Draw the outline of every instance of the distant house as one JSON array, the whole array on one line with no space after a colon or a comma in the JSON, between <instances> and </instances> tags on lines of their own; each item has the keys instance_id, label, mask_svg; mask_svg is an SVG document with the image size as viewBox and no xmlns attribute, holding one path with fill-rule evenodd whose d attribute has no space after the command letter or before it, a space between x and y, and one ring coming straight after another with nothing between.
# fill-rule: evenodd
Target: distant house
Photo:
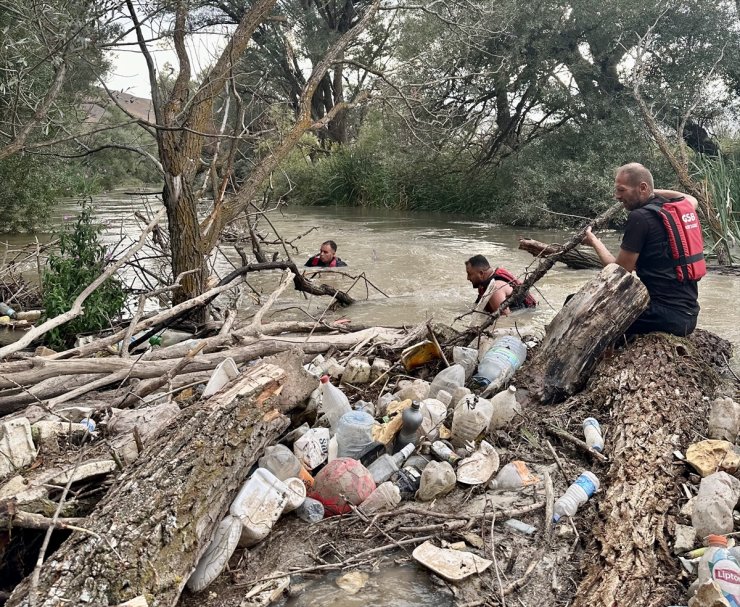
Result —
<instances>
[{"instance_id":1,"label":"distant house","mask_svg":"<svg viewBox=\"0 0 740 607\"><path fill-rule=\"evenodd\" d=\"M152 100L135 96L127 93L112 90L110 96L101 88L99 97L95 99L90 98L82 104L82 108L86 116L84 120L87 123L96 123L100 122L108 111L119 106L134 117L151 122L155 122L155 118L154 114ZM115 101L110 98L112 96Z\"/></svg>"}]
</instances>

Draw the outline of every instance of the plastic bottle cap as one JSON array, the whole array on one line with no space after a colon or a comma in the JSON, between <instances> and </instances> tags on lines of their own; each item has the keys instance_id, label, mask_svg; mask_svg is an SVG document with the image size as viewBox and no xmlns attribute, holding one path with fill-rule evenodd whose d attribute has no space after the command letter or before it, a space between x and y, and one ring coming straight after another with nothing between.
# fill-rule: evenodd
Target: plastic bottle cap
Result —
<instances>
[{"instance_id":1,"label":"plastic bottle cap","mask_svg":"<svg viewBox=\"0 0 740 607\"><path fill-rule=\"evenodd\" d=\"M515 393L517 390L516 386L510 385L508 389L510 392Z\"/></svg>"},{"instance_id":2,"label":"plastic bottle cap","mask_svg":"<svg viewBox=\"0 0 740 607\"><path fill-rule=\"evenodd\" d=\"M718 546L727 547L728 543L727 538L721 535L716 535L710 534L707 538L708 544L711 546Z\"/></svg>"},{"instance_id":3,"label":"plastic bottle cap","mask_svg":"<svg viewBox=\"0 0 740 607\"><path fill-rule=\"evenodd\" d=\"M329 375L324 375L320 378L320 382L323 384L329 383L330 379Z\"/></svg>"}]
</instances>

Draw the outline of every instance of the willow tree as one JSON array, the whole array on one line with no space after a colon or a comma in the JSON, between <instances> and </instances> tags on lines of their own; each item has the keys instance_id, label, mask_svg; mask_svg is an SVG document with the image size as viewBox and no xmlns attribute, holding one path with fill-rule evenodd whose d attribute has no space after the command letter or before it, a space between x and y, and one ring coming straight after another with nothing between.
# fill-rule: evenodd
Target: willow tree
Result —
<instances>
[{"instance_id":1,"label":"willow tree","mask_svg":"<svg viewBox=\"0 0 740 607\"><path fill-rule=\"evenodd\" d=\"M258 27L267 20L285 23L285 16L272 14L278 0L255 0L247 5L222 51L196 86L191 61L187 51L187 40L192 31L189 14L201 7L182 0L167 8L172 11L172 40L178 61L170 86L162 88L151 51L146 21L155 15L141 16L146 6L134 6L133 0L126 0L128 15L147 63L155 122L138 121L156 137L161 172L164 178L163 197L169 224L173 276L183 276L174 297L175 304L203 292L207 275L205 262L227 224L249 208L266 180L307 131L322 128L339 113L366 97L366 92L359 93L354 100L337 104L317 120L312 112L312 99L328 71L357 36L368 27L378 11L380 0L370 2L333 41L321 59L315 63L311 74L300 90L291 126L272 147L271 152L258 160L247 177L235 186L233 176L234 160L241 140L253 139L255 135L242 123L243 111L228 112L230 95L238 106L242 100L236 92L237 66L249 47ZM199 193L202 189L198 179L206 167L213 197L212 207L206 217L201 220L198 214ZM222 113L219 127L216 116L217 109ZM286 24L286 38L291 24ZM223 147L223 154L213 152Z\"/></svg>"}]
</instances>

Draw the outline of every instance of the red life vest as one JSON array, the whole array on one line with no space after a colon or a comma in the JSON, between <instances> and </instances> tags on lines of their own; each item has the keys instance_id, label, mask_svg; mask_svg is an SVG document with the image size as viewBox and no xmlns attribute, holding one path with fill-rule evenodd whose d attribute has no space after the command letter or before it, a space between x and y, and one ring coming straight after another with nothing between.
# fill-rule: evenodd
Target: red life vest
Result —
<instances>
[{"instance_id":1,"label":"red life vest","mask_svg":"<svg viewBox=\"0 0 740 607\"><path fill-rule=\"evenodd\" d=\"M686 198L679 198L660 203L652 202L644 206L658 214L666 229L671 256L678 281L682 282L691 281L697 281L706 274L706 265L703 250L703 242L702 231L697 212Z\"/></svg>"},{"instance_id":2,"label":"red life vest","mask_svg":"<svg viewBox=\"0 0 740 607\"><path fill-rule=\"evenodd\" d=\"M479 296L476 303L478 303L485 293L492 280L497 280L505 282L513 286L521 285L523 283L510 272L504 268L497 267L489 279L479 287ZM537 301L528 291L521 305L527 308L535 307L537 305Z\"/></svg>"},{"instance_id":3,"label":"red life vest","mask_svg":"<svg viewBox=\"0 0 740 607\"><path fill-rule=\"evenodd\" d=\"M320 255L315 255L315 256L311 258L310 263L313 267L319 266L320 259ZM337 265L337 256L333 257L331 262L326 266L321 266L324 267L336 267Z\"/></svg>"}]
</instances>

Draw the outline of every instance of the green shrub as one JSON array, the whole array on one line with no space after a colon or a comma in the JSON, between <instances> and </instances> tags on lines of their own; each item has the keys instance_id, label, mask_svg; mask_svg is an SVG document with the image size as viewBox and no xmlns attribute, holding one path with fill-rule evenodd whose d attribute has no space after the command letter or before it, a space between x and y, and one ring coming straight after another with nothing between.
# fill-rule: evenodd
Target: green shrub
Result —
<instances>
[{"instance_id":1,"label":"green shrub","mask_svg":"<svg viewBox=\"0 0 740 607\"><path fill-rule=\"evenodd\" d=\"M55 235L59 240L59 251L49 256L47 267L43 276L43 292L42 299L46 317L52 318L69 310L77 296L103 272L107 263L106 248L100 241L102 226L94 222L91 208L87 204L83 204L82 212L73 220L65 224ZM83 305L84 313L77 318L47 333L46 338L47 344L54 349L71 347L77 334L90 331L98 331L110 326L112 318L119 315L125 301L125 293L119 279L113 275L88 297Z\"/></svg>"}]
</instances>

